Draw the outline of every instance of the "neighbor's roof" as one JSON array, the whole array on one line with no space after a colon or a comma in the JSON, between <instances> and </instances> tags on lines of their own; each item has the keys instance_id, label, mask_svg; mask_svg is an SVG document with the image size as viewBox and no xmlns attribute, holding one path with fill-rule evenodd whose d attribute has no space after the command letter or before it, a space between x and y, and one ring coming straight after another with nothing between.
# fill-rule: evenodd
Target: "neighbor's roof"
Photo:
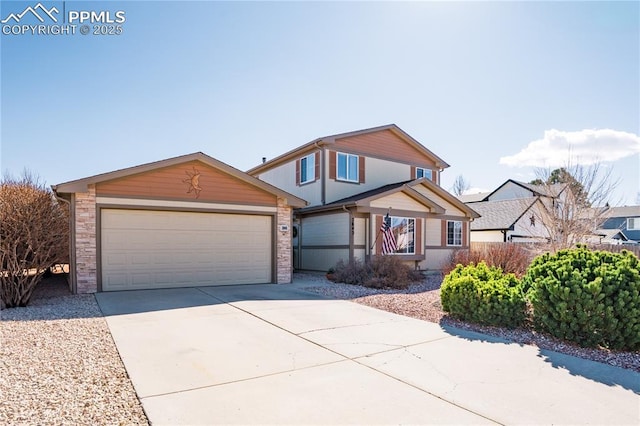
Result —
<instances>
[{"instance_id":1,"label":"neighbor's roof","mask_svg":"<svg viewBox=\"0 0 640 426\"><path fill-rule=\"evenodd\" d=\"M465 203L472 203L476 202L485 201L485 198L492 192L478 192L480 193L470 194L466 194L458 195L457 198L461 201Z\"/></svg>"},{"instance_id":2,"label":"neighbor's roof","mask_svg":"<svg viewBox=\"0 0 640 426\"><path fill-rule=\"evenodd\" d=\"M248 170L247 173L254 175L262 172L280 164L291 160L306 152L311 151L316 148L322 146L330 146L338 139L389 130L417 149L433 159L438 167L443 168L451 167L445 161L424 146L395 124L390 124L382 126L339 134L320 137L261 164Z\"/></svg>"},{"instance_id":3,"label":"neighbor's roof","mask_svg":"<svg viewBox=\"0 0 640 426\"><path fill-rule=\"evenodd\" d=\"M537 196L528 198L508 200L488 201L472 203L473 209L477 211L482 217L474 220L471 224L471 231L488 230L505 230L509 229L539 200Z\"/></svg>"},{"instance_id":4,"label":"neighbor's roof","mask_svg":"<svg viewBox=\"0 0 640 426\"><path fill-rule=\"evenodd\" d=\"M67 194L81 192L87 192L89 185L129 176L192 161L199 161L209 166L226 173L267 192L286 199L288 204L294 207L302 207L307 205L306 201L276 187L247 174L231 166L201 152L189 154L118 170L63 183L51 186L55 193L60 194Z\"/></svg>"},{"instance_id":5,"label":"neighbor's roof","mask_svg":"<svg viewBox=\"0 0 640 426\"><path fill-rule=\"evenodd\" d=\"M640 204L635 206L627 206L611 207L603 214L607 217L640 217Z\"/></svg>"},{"instance_id":6,"label":"neighbor's roof","mask_svg":"<svg viewBox=\"0 0 640 426\"><path fill-rule=\"evenodd\" d=\"M482 201L486 201L494 194L509 183L512 183L530 191L531 191L534 196L556 197L566 188L567 184L540 185L536 185L519 181L509 179L506 181L493 191L486 195Z\"/></svg>"},{"instance_id":7,"label":"neighbor's roof","mask_svg":"<svg viewBox=\"0 0 640 426\"><path fill-rule=\"evenodd\" d=\"M403 181L386 185L351 196L320 206L314 206L300 209L300 213L308 213L339 209L343 207L363 206L367 204L371 201L398 192L402 192L415 200L432 209L434 213L444 214L446 210L435 201L430 199L413 188L418 185L424 185L439 196L459 209L472 218L480 217L475 210L463 203L454 196L426 178L419 178L419 179Z\"/></svg>"},{"instance_id":8,"label":"neighbor's roof","mask_svg":"<svg viewBox=\"0 0 640 426\"><path fill-rule=\"evenodd\" d=\"M628 241L630 239L619 229L596 229L594 233L596 235L602 236L603 237L608 240L615 239L620 239L624 241Z\"/></svg>"}]
</instances>

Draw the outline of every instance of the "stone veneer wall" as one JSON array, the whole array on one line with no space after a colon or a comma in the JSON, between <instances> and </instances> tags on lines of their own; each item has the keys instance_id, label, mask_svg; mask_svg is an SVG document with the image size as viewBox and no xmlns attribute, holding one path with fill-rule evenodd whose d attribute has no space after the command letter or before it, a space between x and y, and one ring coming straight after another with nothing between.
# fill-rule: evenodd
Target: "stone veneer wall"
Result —
<instances>
[{"instance_id":1,"label":"stone veneer wall","mask_svg":"<svg viewBox=\"0 0 640 426\"><path fill-rule=\"evenodd\" d=\"M89 185L89 191L86 193L75 193L75 242L76 264L76 283L77 293L93 293L97 292L97 271L96 258L97 254L96 247L96 198L95 185Z\"/></svg>"},{"instance_id":2,"label":"stone veneer wall","mask_svg":"<svg viewBox=\"0 0 640 426\"><path fill-rule=\"evenodd\" d=\"M292 270L293 266L292 261L292 210L290 206L286 205L285 200L279 197L277 201L276 232L276 247L277 253L276 264L277 284L292 283ZM280 232L280 225L288 225L289 232Z\"/></svg>"}]
</instances>

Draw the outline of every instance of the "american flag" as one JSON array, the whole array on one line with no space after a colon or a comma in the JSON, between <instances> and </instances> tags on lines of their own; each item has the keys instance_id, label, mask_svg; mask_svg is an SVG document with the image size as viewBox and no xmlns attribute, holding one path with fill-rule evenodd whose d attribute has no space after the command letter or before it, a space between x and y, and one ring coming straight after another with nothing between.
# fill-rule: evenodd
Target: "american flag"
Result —
<instances>
[{"instance_id":1,"label":"american flag","mask_svg":"<svg viewBox=\"0 0 640 426\"><path fill-rule=\"evenodd\" d=\"M383 234L382 249L382 255L393 253L397 250L397 245L396 240L392 231L391 224L391 218L388 213L383 219L382 225L380 230Z\"/></svg>"}]
</instances>

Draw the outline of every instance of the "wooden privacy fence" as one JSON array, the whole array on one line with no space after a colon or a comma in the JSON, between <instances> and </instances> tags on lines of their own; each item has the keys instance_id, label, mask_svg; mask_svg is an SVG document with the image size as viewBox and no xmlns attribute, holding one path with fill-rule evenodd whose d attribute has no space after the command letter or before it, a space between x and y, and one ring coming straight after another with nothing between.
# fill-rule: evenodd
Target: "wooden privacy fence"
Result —
<instances>
[{"instance_id":1,"label":"wooden privacy fence","mask_svg":"<svg viewBox=\"0 0 640 426\"><path fill-rule=\"evenodd\" d=\"M470 248L471 250L485 253L490 252L492 248L496 248L508 244L513 244L526 249L531 254L531 258L548 251L552 250L551 246L546 243L524 243L502 242L470 242ZM635 245L621 244L587 244L588 247L593 250L600 250L612 252L619 252L623 250L628 250L640 258L640 244Z\"/></svg>"}]
</instances>

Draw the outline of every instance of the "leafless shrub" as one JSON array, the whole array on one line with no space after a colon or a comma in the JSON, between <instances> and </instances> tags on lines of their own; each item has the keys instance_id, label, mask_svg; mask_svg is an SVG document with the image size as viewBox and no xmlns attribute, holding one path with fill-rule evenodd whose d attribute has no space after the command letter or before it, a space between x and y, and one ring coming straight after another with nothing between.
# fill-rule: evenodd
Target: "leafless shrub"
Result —
<instances>
[{"instance_id":1,"label":"leafless shrub","mask_svg":"<svg viewBox=\"0 0 640 426\"><path fill-rule=\"evenodd\" d=\"M371 288L376 288L405 289L412 283L422 279L420 272L412 269L407 265L397 256L376 256L366 263L357 259L349 263L339 261L333 269L334 281L350 284L359 285Z\"/></svg>"},{"instance_id":2,"label":"leafless shrub","mask_svg":"<svg viewBox=\"0 0 640 426\"><path fill-rule=\"evenodd\" d=\"M34 289L45 271L55 263L66 263L68 259L68 238L69 232L68 209L57 202L48 188L34 175L25 171L19 180L9 175L4 176L0 185L0 301L8 308L28 305Z\"/></svg>"},{"instance_id":3,"label":"leafless shrub","mask_svg":"<svg viewBox=\"0 0 640 426\"><path fill-rule=\"evenodd\" d=\"M479 245L468 250L458 250L452 253L450 260L443 269L443 273L447 274L459 264L466 266L472 263L477 264L484 261L487 265L501 268L504 273L512 273L519 277L523 276L536 253L524 246L517 243L488 243Z\"/></svg>"}]
</instances>

